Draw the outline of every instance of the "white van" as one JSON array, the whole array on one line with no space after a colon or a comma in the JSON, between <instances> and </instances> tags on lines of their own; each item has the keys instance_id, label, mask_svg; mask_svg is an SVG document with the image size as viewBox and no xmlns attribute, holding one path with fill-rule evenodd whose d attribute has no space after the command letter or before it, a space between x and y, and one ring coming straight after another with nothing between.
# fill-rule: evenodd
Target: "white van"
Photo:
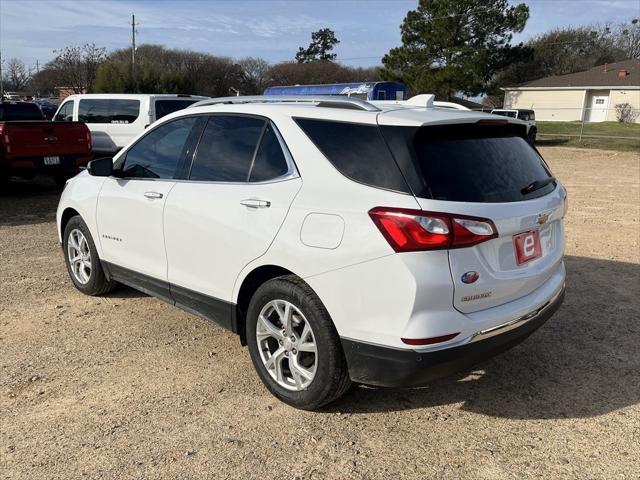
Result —
<instances>
[{"instance_id":1,"label":"white van","mask_svg":"<svg viewBox=\"0 0 640 480\"><path fill-rule=\"evenodd\" d=\"M55 121L80 121L85 123L91 132L94 157L111 156L116 153L152 123L166 115L182 109L194 103L207 98L202 96L175 94L79 94L69 96L59 107L53 119Z\"/></svg>"}]
</instances>

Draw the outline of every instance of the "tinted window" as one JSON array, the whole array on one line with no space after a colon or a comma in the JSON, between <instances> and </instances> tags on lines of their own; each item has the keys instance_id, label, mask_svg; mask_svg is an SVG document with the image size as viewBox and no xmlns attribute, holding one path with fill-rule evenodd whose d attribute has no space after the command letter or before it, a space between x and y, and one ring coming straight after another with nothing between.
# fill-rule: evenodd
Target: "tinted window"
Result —
<instances>
[{"instance_id":1,"label":"tinted window","mask_svg":"<svg viewBox=\"0 0 640 480\"><path fill-rule=\"evenodd\" d=\"M520 201L544 195L556 188L553 183L526 195L522 193L522 189L533 182L546 179L550 174L538 153L521 137L514 135L510 127L479 125L457 125L419 128L407 127L383 127L384 136L393 139L390 144L395 151L405 147L418 166L414 171L421 176L426 188L416 195L442 200L472 202L509 202ZM404 155L399 150L397 156Z\"/></svg>"},{"instance_id":2,"label":"tinted window","mask_svg":"<svg viewBox=\"0 0 640 480\"><path fill-rule=\"evenodd\" d=\"M251 117L233 116L211 116L208 121L198 146L196 155L191 169L190 180L230 182L247 182L253 158L265 124L264 120Z\"/></svg>"},{"instance_id":3,"label":"tinted window","mask_svg":"<svg viewBox=\"0 0 640 480\"><path fill-rule=\"evenodd\" d=\"M56 115L55 118L56 121L73 121L73 101L69 101L64 103Z\"/></svg>"},{"instance_id":4,"label":"tinted window","mask_svg":"<svg viewBox=\"0 0 640 480\"><path fill-rule=\"evenodd\" d=\"M337 170L347 177L358 182L381 188L410 193L409 189L401 174L399 169L381 135L378 127L374 125L369 125L298 118L296 122Z\"/></svg>"},{"instance_id":5,"label":"tinted window","mask_svg":"<svg viewBox=\"0 0 640 480\"><path fill-rule=\"evenodd\" d=\"M15 104L5 103L0 105L0 121L9 121L32 120L43 120L44 118L40 109L36 104L30 103L19 103Z\"/></svg>"},{"instance_id":6,"label":"tinted window","mask_svg":"<svg viewBox=\"0 0 640 480\"><path fill-rule=\"evenodd\" d=\"M492 111L491 113L495 115L498 115L512 118L516 118L517 112L509 111Z\"/></svg>"},{"instance_id":7,"label":"tinted window","mask_svg":"<svg viewBox=\"0 0 640 480\"><path fill-rule=\"evenodd\" d=\"M167 99L165 100L155 100L155 106L156 120L176 111L183 109L194 103L199 100L187 99Z\"/></svg>"},{"instance_id":8,"label":"tinted window","mask_svg":"<svg viewBox=\"0 0 640 480\"><path fill-rule=\"evenodd\" d=\"M88 123L125 124L133 123L139 117L140 104L140 100L118 99L82 99L79 103L79 110L78 117L80 121Z\"/></svg>"},{"instance_id":9,"label":"tinted window","mask_svg":"<svg viewBox=\"0 0 640 480\"><path fill-rule=\"evenodd\" d=\"M288 166L286 158L276 134L271 125L268 125L263 136L250 172L249 181L254 182L267 181L285 175L288 171Z\"/></svg>"},{"instance_id":10,"label":"tinted window","mask_svg":"<svg viewBox=\"0 0 640 480\"><path fill-rule=\"evenodd\" d=\"M123 168L124 177L147 178L173 178L179 163L188 153L189 144L188 140L191 130L197 121L196 117L176 119L156 128L131 147L127 153Z\"/></svg>"},{"instance_id":11,"label":"tinted window","mask_svg":"<svg viewBox=\"0 0 640 480\"><path fill-rule=\"evenodd\" d=\"M518 111L518 119L525 121L529 121L529 113L524 111L520 111L519 113Z\"/></svg>"}]
</instances>

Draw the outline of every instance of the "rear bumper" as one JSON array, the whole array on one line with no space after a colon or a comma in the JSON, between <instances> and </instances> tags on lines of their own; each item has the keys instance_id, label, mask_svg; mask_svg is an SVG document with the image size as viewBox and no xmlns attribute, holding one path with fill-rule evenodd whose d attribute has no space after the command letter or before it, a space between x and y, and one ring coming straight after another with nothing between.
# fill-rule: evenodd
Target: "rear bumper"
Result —
<instances>
[{"instance_id":1,"label":"rear bumper","mask_svg":"<svg viewBox=\"0 0 640 480\"><path fill-rule=\"evenodd\" d=\"M56 165L44 165L44 157L26 157L4 158L0 167L4 171L10 174L17 175L33 175L39 173L53 173L63 171L72 171L85 166L92 158L91 154L71 154L67 155L54 155L60 157L60 163Z\"/></svg>"},{"instance_id":2,"label":"rear bumper","mask_svg":"<svg viewBox=\"0 0 640 480\"><path fill-rule=\"evenodd\" d=\"M355 382L369 385L385 387L413 387L423 385L431 381L466 369L477 363L510 349L524 340L547 321L557 310L564 301L564 287L547 304L532 314L518 318L487 331L480 332L466 344L434 351L422 352L384 347L343 338L342 343L348 366L351 379Z\"/></svg>"}]
</instances>

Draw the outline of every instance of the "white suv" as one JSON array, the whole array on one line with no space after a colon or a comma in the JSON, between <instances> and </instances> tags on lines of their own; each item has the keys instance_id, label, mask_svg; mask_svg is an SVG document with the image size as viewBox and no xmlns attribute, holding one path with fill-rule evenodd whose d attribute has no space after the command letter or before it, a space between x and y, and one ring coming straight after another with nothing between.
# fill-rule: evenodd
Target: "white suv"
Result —
<instances>
[{"instance_id":1,"label":"white suv","mask_svg":"<svg viewBox=\"0 0 640 480\"><path fill-rule=\"evenodd\" d=\"M114 155L151 124L165 116L209 97L178 94L76 94L68 96L58 108L54 116L54 121L78 121L86 123L91 133L94 156Z\"/></svg>"},{"instance_id":2,"label":"white suv","mask_svg":"<svg viewBox=\"0 0 640 480\"><path fill-rule=\"evenodd\" d=\"M240 335L263 382L276 397L293 406L313 410L341 396L352 382L378 386L416 386L471 365L517 344L543 324L561 304L564 294L563 233L566 193L537 152L526 142L524 126L486 114L445 109L376 105L352 98L318 97L236 97L206 101L162 118L113 158L93 160L86 171L67 182L57 212L58 229L70 278L82 293L101 296L121 282L215 322Z\"/></svg>"}]
</instances>

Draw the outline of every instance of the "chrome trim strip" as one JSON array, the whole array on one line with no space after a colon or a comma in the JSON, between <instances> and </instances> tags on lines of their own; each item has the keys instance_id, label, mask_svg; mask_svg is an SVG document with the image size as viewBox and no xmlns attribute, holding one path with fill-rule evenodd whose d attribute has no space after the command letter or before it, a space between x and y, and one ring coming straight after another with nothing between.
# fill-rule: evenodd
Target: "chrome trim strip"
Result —
<instances>
[{"instance_id":1,"label":"chrome trim strip","mask_svg":"<svg viewBox=\"0 0 640 480\"><path fill-rule=\"evenodd\" d=\"M479 331L472 335L468 343L479 341L498 335L502 334L519 327L528 322L534 319L548 307L555 302L564 290L564 285L553 297L539 308L520 317L496 326Z\"/></svg>"}]
</instances>

